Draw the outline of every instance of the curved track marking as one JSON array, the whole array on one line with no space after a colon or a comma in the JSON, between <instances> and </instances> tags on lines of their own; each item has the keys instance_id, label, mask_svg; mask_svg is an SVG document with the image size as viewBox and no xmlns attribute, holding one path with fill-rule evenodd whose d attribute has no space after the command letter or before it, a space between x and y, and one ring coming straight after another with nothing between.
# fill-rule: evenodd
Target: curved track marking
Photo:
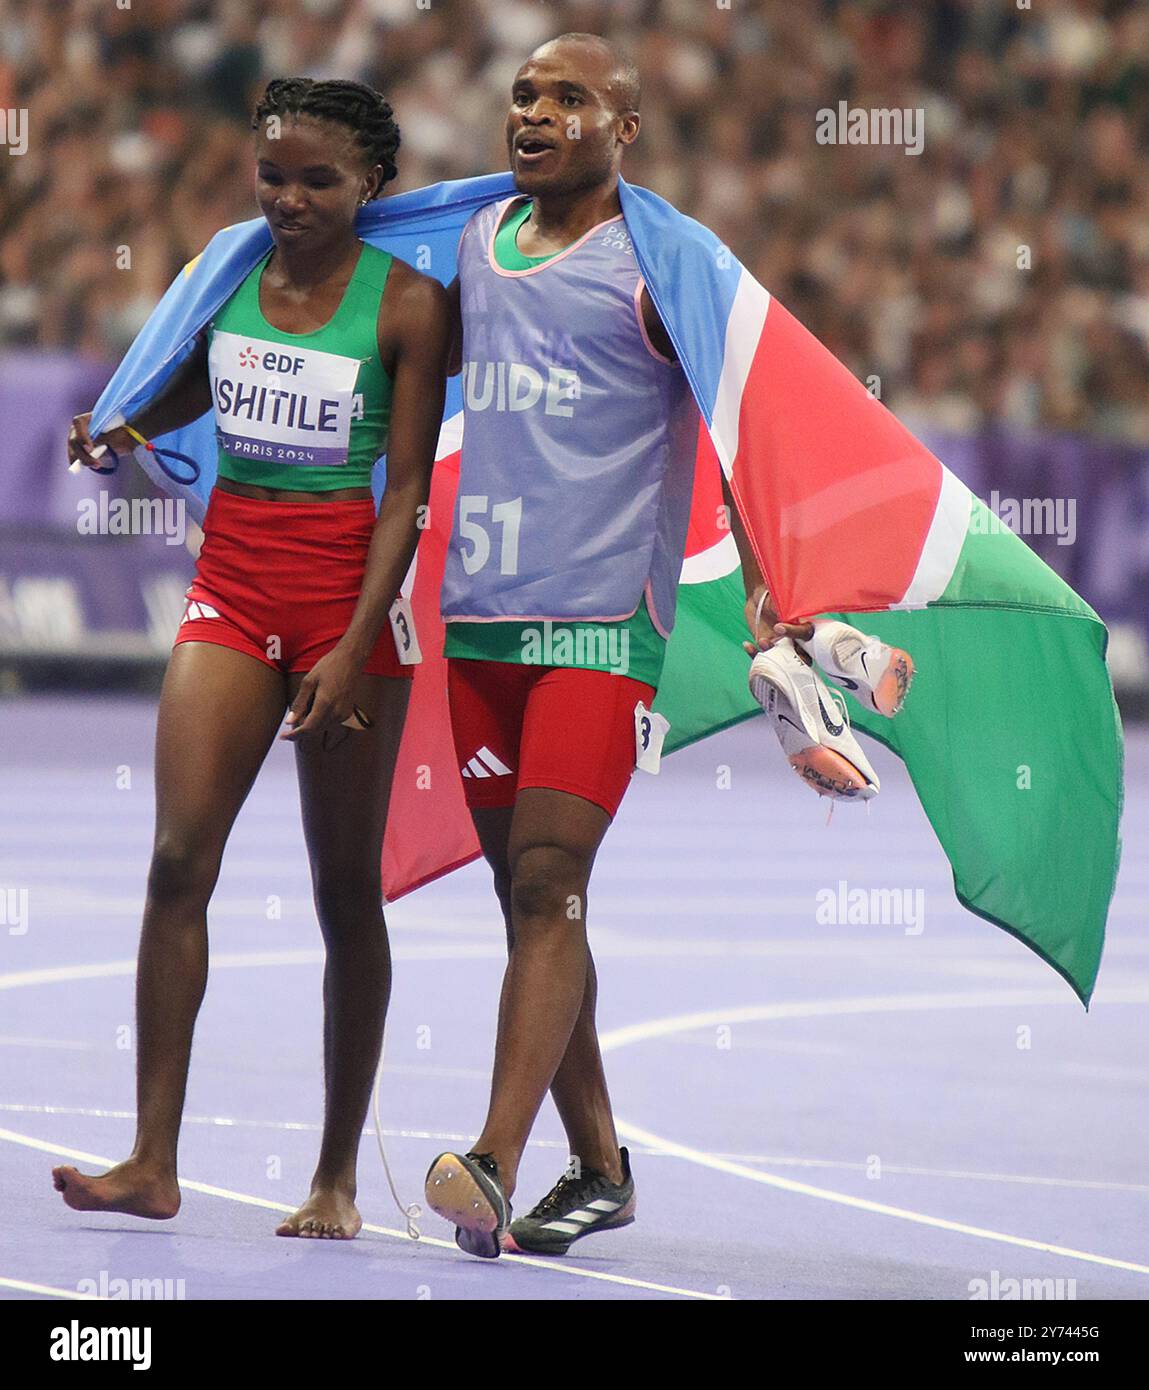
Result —
<instances>
[{"instance_id":1,"label":"curved track marking","mask_svg":"<svg viewBox=\"0 0 1149 1390\"><path fill-rule=\"evenodd\" d=\"M738 1007L673 1016L618 1028L600 1036L600 1046L603 1053L642 1042L704 1027L785 1019L1046 1004L1072 1004L1062 989L973 993L876 996ZM948 1220L792 1180L713 1155L665 1137L615 1116L619 1133L698 1165L784 1191L949 1232L1038 1251L1149 1276L1149 1266ZM1149 1004L1149 991L1115 989L1102 994L1097 1002Z\"/></svg>"},{"instance_id":2,"label":"curved track marking","mask_svg":"<svg viewBox=\"0 0 1149 1390\"><path fill-rule=\"evenodd\" d=\"M722 1024L807 1018L1013 1006L1073 1005L1065 990L1030 989L946 994L885 995L745 1006L684 1014L627 1025L600 1035L603 1053L645 1041ZM616 1117L619 1133L686 1161L777 1189L916 1224L1147 1275L1148 1266L956 1222L787 1179L679 1143ZM13 972L0 976L0 990L49 983L135 974L136 962L130 959L99 964ZM524 1256L504 1256L518 1263L685 1297L719 1301L722 1296L656 1284ZM317 963L323 959L320 951L298 950L278 952L221 953L209 959L217 969ZM0 1129L0 1139L90 1163L111 1166L114 1160L75 1151ZM293 1207L206 1184L183 1180L186 1189L272 1210L291 1212ZM475 943L472 948L400 947L395 950L414 959L462 955L502 954ZM1135 988L1102 991L1094 1002L1110 1004L1149 1004L1149 990ZM408 1240L405 1232L364 1223L364 1230ZM428 1244L454 1251L454 1244L432 1237L421 1237Z\"/></svg>"},{"instance_id":3,"label":"curved track marking","mask_svg":"<svg viewBox=\"0 0 1149 1390\"><path fill-rule=\"evenodd\" d=\"M506 1254L499 1257L514 1264L675 1296L706 1301L730 1301L725 1295L671 1286L528 1256ZM115 1160L66 1147L0 1128L0 1140L42 1152L102 1167L112 1167ZM289 1214L297 1209L293 1206L209 1184L180 1178L182 1189L246 1205ZM363 1230L411 1243L407 1232L364 1222ZM458 1253L455 1242L422 1235L418 1243Z\"/></svg>"}]
</instances>

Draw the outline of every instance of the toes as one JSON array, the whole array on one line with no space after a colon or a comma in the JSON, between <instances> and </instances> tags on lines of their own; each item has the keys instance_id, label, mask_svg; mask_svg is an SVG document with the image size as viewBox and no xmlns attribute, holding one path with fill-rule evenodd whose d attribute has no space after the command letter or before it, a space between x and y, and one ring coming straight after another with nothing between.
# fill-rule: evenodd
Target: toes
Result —
<instances>
[{"instance_id":1,"label":"toes","mask_svg":"<svg viewBox=\"0 0 1149 1390\"><path fill-rule=\"evenodd\" d=\"M353 1238L359 1227L352 1229L344 1222L333 1220L326 1220L317 1216L304 1216L301 1211L282 1221L277 1230L277 1234L309 1239L347 1240Z\"/></svg>"}]
</instances>

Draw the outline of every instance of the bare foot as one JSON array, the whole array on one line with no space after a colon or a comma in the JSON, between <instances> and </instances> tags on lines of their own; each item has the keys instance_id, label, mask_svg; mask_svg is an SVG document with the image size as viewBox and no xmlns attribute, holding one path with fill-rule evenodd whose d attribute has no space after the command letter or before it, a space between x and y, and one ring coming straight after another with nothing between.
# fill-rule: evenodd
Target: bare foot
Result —
<instances>
[{"instance_id":1,"label":"bare foot","mask_svg":"<svg viewBox=\"0 0 1149 1390\"><path fill-rule=\"evenodd\" d=\"M145 1167L132 1158L99 1176L85 1175L69 1165L52 1169L54 1187L62 1194L67 1205L76 1211L101 1211L118 1212L149 1219L164 1220L173 1218L180 1208L181 1196L175 1174Z\"/></svg>"},{"instance_id":2,"label":"bare foot","mask_svg":"<svg viewBox=\"0 0 1149 1390\"><path fill-rule=\"evenodd\" d=\"M344 1190L329 1187L313 1189L306 1202L292 1215L284 1220L277 1229L276 1234L282 1236L350 1240L358 1234L362 1225L362 1220L354 1201L354 1195Z\"/></svg>"}]
</instances>

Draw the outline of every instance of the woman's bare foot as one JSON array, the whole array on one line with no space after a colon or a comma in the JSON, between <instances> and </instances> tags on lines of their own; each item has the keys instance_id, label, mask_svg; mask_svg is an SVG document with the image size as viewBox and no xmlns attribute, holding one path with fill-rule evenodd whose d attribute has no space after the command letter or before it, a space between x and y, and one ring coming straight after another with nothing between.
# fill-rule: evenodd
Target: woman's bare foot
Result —
<instances>
[{"instance_id":1,"label":"woman's bare foot","mask_svg":"<svg viewBox=\"0 0 1149 1390\"><path fill-rule=\"evenodd\" d=\"M69 1165L52 1169L54 1187L62 1194L67 1205L76 1211L110 1211L149 1219L164 1220L174 1218L182 1201L175 1173L146 1166L131 1158L100 1176L85 1175Z\"/></svg>"},{"instance_id":2,"label":"woman's bare foot","mask_svg":"<svg viewBox=\"0 0 1149 1390\"><path fill-rule=\"evenodd\" d=\"M313 1188L306 1202L277 1228L276 1235L308 1238L353 1239L361 1229L362 1220L354 1201L355 1191L337 1187L327 1186Z\"/></svg>"}]
</instances>

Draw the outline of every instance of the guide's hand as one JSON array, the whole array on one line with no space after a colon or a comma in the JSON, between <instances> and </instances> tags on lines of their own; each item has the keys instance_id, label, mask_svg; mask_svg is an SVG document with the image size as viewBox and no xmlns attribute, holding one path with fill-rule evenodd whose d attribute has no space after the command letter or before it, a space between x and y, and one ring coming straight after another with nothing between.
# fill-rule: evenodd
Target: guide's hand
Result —
<instances>
[{"instance_id":1,"label":"guide's hand","mask_svg":"<svg viewBox=\"0 0 1149 1390\"><path fill-rule=\"evenodd\" d=\"M750 657L787 637L802 641L809 641L814 635L813 624L808 622L795 624L781 623L768 598L762 602L766 586L758 586L747 599L744 612L753 641L743 641L743 648Z\"/></svg>"}]
</instances>

